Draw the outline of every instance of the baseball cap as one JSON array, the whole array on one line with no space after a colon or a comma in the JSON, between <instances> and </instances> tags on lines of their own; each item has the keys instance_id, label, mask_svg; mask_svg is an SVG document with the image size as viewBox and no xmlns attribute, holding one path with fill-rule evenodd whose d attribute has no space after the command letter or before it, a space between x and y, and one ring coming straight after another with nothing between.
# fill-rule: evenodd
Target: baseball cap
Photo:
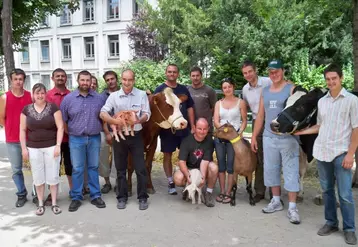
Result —
<instances>
[{"instance_id":1,"label":"baseball cap","mask_svg":"<svg viewBox=\"0 0 358 247\"><path fill-rule=\"evenodd\" d=\"M271 60L268 65L268 69L282 69L284 68L283 65L282 61L277 59L273 60Z\"/></svg>"}]
</instances>

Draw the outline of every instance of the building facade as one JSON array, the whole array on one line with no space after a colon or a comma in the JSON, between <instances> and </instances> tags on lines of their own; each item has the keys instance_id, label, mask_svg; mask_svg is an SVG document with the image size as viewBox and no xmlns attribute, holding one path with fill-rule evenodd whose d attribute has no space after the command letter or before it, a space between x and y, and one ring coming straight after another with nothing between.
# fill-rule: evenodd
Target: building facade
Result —
<instances>
[{"instance_id":1,"label":"building facade","mask_svg":"<svg viewBox=\"0 0 358 247\"><path fill-rule=\"evenodd\" d=\"M129 60L132 56L126 29L134 15L138 10L138 6L135 0L83 0L80 4L80 8L72 14L66 5L58 17L54 15L46 17L41 25L41 27L29 41L23 44L21 52L15 52L15 66L24 70L28 76L25 82L25 88L30 90L35 83L41 82L45 84L48 89L53 87L51 76L52 71L57 68L62 68L67 72L68 78L68 88L71 89L77 86L76 78L79 72L85 69L92 73L95 77L101 77L106 70L119 68L120 62ZM148 1L154 5L156 1Z\"/></svg>"}]
</instances>

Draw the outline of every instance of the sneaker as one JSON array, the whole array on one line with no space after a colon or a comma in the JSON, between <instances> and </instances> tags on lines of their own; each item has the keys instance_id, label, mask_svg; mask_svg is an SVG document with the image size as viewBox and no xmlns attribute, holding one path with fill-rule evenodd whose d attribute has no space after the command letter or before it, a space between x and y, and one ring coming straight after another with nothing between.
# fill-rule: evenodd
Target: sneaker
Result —
<instances>
[{"instance_id":1,"label":"sneaker","mask_svg":"<svg viewBox=\"0 0 358 247\"><path fill-rule=\"evenodd\" d=\"M125 209L126 207L126 201L118 201L117 206L118 209Z\"/></svg>"},{"instance_id":2,"label":"sneaker","mask_svg":"<svg viewBox=\"0 0 358 247\"><path fill-rule=\"evenodd\" d=\"M355 233L356 232L344 232L344 234L345 242L350 245L356 245L357 243L357 239Z\"/></svg>"},{"instance_id":3,"label":"sneaker","mask_svg":"<svg viewBox=\"0 0 358 247\"><path fill-rule=\"evenodd\" d=\"M24 205L27 201L27 197L25 196L18 196L18 198L16 202L16 207L23 207Z\"/></svg>"},{"instance_id":4,"label":"sneaker","mask_svg":"<svg viewBox=\"0 0 358 247\"><path fill-rule=\"evenodd\" d=\"M100 197L93 199L91 202L91 204L95 205L97 208L105 208L106 206L105 202L103 201L101 197Z\"/></svg>"},{"instance_id":5,"label":"sneaker","mask_svg":"<svg viewBox=\"0 0 358 247\"><path fill-rule=\"evenodd\" d=\"M338 231L339 229L337 226L333 226L326 224L322 227L321 227L317 233L320 236L327 236L334 232Z\"/></svg>"},{"instance_id":6,"label":"sneaker","mask_svg":"<svg viewBox=\"0 0 358 247\"><path fill-rule=\"evenodd\" d=\"M296 208L292 208L294 209L288 209L287 213L287 217L288 217L290 222L293 224L300 224L300 218L298 213L298 209Z\"/></svg>"},{"instance_id":7,"label":"sneaker","mask_svg":"<svg viewBox=\"0 0 358 247\"><path fill-rule=\"evenodd\" d=\"M282 206L281 202L275 202L273 198L268 205L264 208L262 210L263 213L274 213L274 212L283 210L283 206Z\"/></svg>"},{"instance_id":8,"label":"sneaker","mask_svg":"<svg viewBox=\"0 0 358 247\"><path fill-rule=\"evenodd\" d=\"M171 195L177 195L176 189L175 188L175 184L173 183L169 183L168 188L168 193Z\"/></svg>"},{"instance_id":9,"label":"sneaker","mask_svg":"<svg viewBox=\"0 0 358 247\"><path fill-rule=\"evenodd\" d=\"M148 207L148 203L146 199L142 199L140 200L139 201L139 210L146 210Z\"/></svg>"},{"instance_id":10,"label":"sneaker","mask_svg":"<svg viewBox=\"0 0 358 247\"><path fill-rule=\"evenodd\" d=\"M204 195L205 201L205 205L208 207L213 207L215 206L214 199L212 193L211 193L207 191L206 191Z\"/></svg>"},{"instance_id":11,"label":"sneaker","mask_svg":"<svg viewBox=\"0 0 358 247\"><path fill-rule=\"evenodd\" d=\"M101 190L101 193L106 194L112 189L112 188L111 184L106 184L108 183L104 184L104 185Z\"/></svg>"},{"instance_id":12,"label":"sneaker","mask_svg":"<svg viewBox=\"0 0 358 247\"><path fill-rule=\"evenodd\" d=\"M69 210L70 212L74 212L78 210L78 209L81 205L82 204L81 201L77 200L72 200L71 205L70 203Z\"/></svg>"}]
</instances>

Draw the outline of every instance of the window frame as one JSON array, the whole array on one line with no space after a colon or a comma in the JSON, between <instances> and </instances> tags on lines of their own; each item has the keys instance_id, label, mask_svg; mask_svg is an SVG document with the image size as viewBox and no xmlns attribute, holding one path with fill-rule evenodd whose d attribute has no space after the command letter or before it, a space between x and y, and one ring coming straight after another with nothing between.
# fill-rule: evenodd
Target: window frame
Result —
<instances>
[{"instance_id":1,"label":"window frame","mask_svg":"<svg viewBox=\"0 0 358 247\"><path fill-rule=\"evenodd\" d=\"M95 0L83 0L83 22L86 23L91 23L95 22ZM92 10L93 20L90 15L90 19L87 19L87 11L89 8L89 13L91 13L91 8ZM92 6L88 7L86 3L89 3L87 2L92 2Z\"/></svg>"},{"instance_id":2,"label":"window frame","mask_svg":"<svg viewBox=\"0 0 358 247\"><path fill-rule=\"evenodd\" d=\"M64 6L62 10L62 14L60 16L60 26L63 26L72 25L72 15L70 9L68 8L68 4L64 5ZM64 18L65 16L66 18L66 22L63 22Z\"/></svg>"},{"instance_id":3,"label":"window frame","mask_svg":"<svg viewBox=\"0 0 358 247\"><path fill-rule=\"evenodd\" d=\"M90 36L86 37L83 37L84 43L85 55L85 59L88 60L94 60L95 58L95 47L94 36ZM90 50L92 50L92 54L88 53L87 52L87 48L88 44L90 46ZM91 39L92 39L92 41L88 40Z\"/></svg>"},{"instance_id":4,"label":"window frame","mask_svg":"<svg viewBox=\"0 0 358 247\"><path fill-rule=\"evenodd\" d=\"M41 56L41 62L50 62L50 41L48 40L40 40L40 44ZM48 50L47 52L48 54L48 58L46 59L44 58L43 49L44 46L46 46ZM43 45L44 42L47 42L47 45Z\"/></svg>"},{"instance_id":5,"label":"window frame","mask_svg":"<svg viewBox=\"0 0 358 247\"><path fill-rule=\"evenodd\" d=\"M107 20L119 20L120 18L120 9L121 1L119 0L107 0ZM113 9L114 10L117 8L116 14L115 11L113 11L114 15L112 16L110 15L111 11L112 7ZM115 1L118 2L115 4L110 2Z\"/></svg>"},{"instance_id":6,"label":"window frame","mask_svg":"<svg viewBox=\"0 0 358 247\"><path fill-rule=\"evenodd\" d=\"M29 63L30 61L29 54L30 56L29 51L29 42L24 42L21 46L22 51L21 52L21 63ZM24 53L27 53L27 60L25 59L24 58ZM27 47L27 49L24 48Z\"/></svg>"},{"instance_id":7,"label":"window frame","mask_svg":"<svg viewBox=\"0 0 358 247\"><path fill-rule=\"evenodd\" d=\"M111 58L119 58L120 56L120 47L119 34L116 34L112 35L108 35L108 53L109 51L108 57ZM115 50L114 53L111 53L111 44L114 44L114 48L116 51L116 48L118 49L117 54ZM111 40L111 37L115 37L116 35L117 39L118 40ZM117 45L119 47L116 47ZM115 55L112 55L113 54Z\"/></svg>"},{"instance_id":8,"label":"window frame","mask_svg":"<svg viewBox=\"0 0 358 247\"><path fill-rule=\"evenodd\" d=\"M62 55L62 59L63 61L67 61L72 60L72 45L71 38L63 38L62 40L61 38ZM67 56L65 56L65 52L67 49ZM69 41L68 43L66 42Z\"/></svg>"}]
</instances>

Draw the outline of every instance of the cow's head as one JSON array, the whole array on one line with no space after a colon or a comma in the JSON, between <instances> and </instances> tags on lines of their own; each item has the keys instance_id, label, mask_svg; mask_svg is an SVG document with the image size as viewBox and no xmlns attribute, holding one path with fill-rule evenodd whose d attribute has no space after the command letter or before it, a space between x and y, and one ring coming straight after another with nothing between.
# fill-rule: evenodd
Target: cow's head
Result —
<instances>
[{"instance_id":1,"label":"cow's head","mask_svg":"<svg viewBox=\"0 0 358 247\"><path fill-rule=\"evenodd\" d=\"M280 133L290 133L310 126L316 122L317 106L319 99L324 96L327 91L326 89L322 89L316 88L309 92L301 87L297 86L294 90L292 95L287 99L285 108L283 110L270 124L272 131Z\"/></svg>"},{"instance_id":2,"label":"cow's head","mask_svg":"<svg viewBox=\"0 0 358 247\"><path fill-rule=\"evenodd\" d=\"M176 96L171 88L167 87L161 92L154 95L150 95L151 115L151 120L157 123L161 128L168 129L172 128L177 129L186 129L188 122L183 116L180 110L180 104L188 99L187 95L182 95Z\"/></svg>"}]
</instances>

